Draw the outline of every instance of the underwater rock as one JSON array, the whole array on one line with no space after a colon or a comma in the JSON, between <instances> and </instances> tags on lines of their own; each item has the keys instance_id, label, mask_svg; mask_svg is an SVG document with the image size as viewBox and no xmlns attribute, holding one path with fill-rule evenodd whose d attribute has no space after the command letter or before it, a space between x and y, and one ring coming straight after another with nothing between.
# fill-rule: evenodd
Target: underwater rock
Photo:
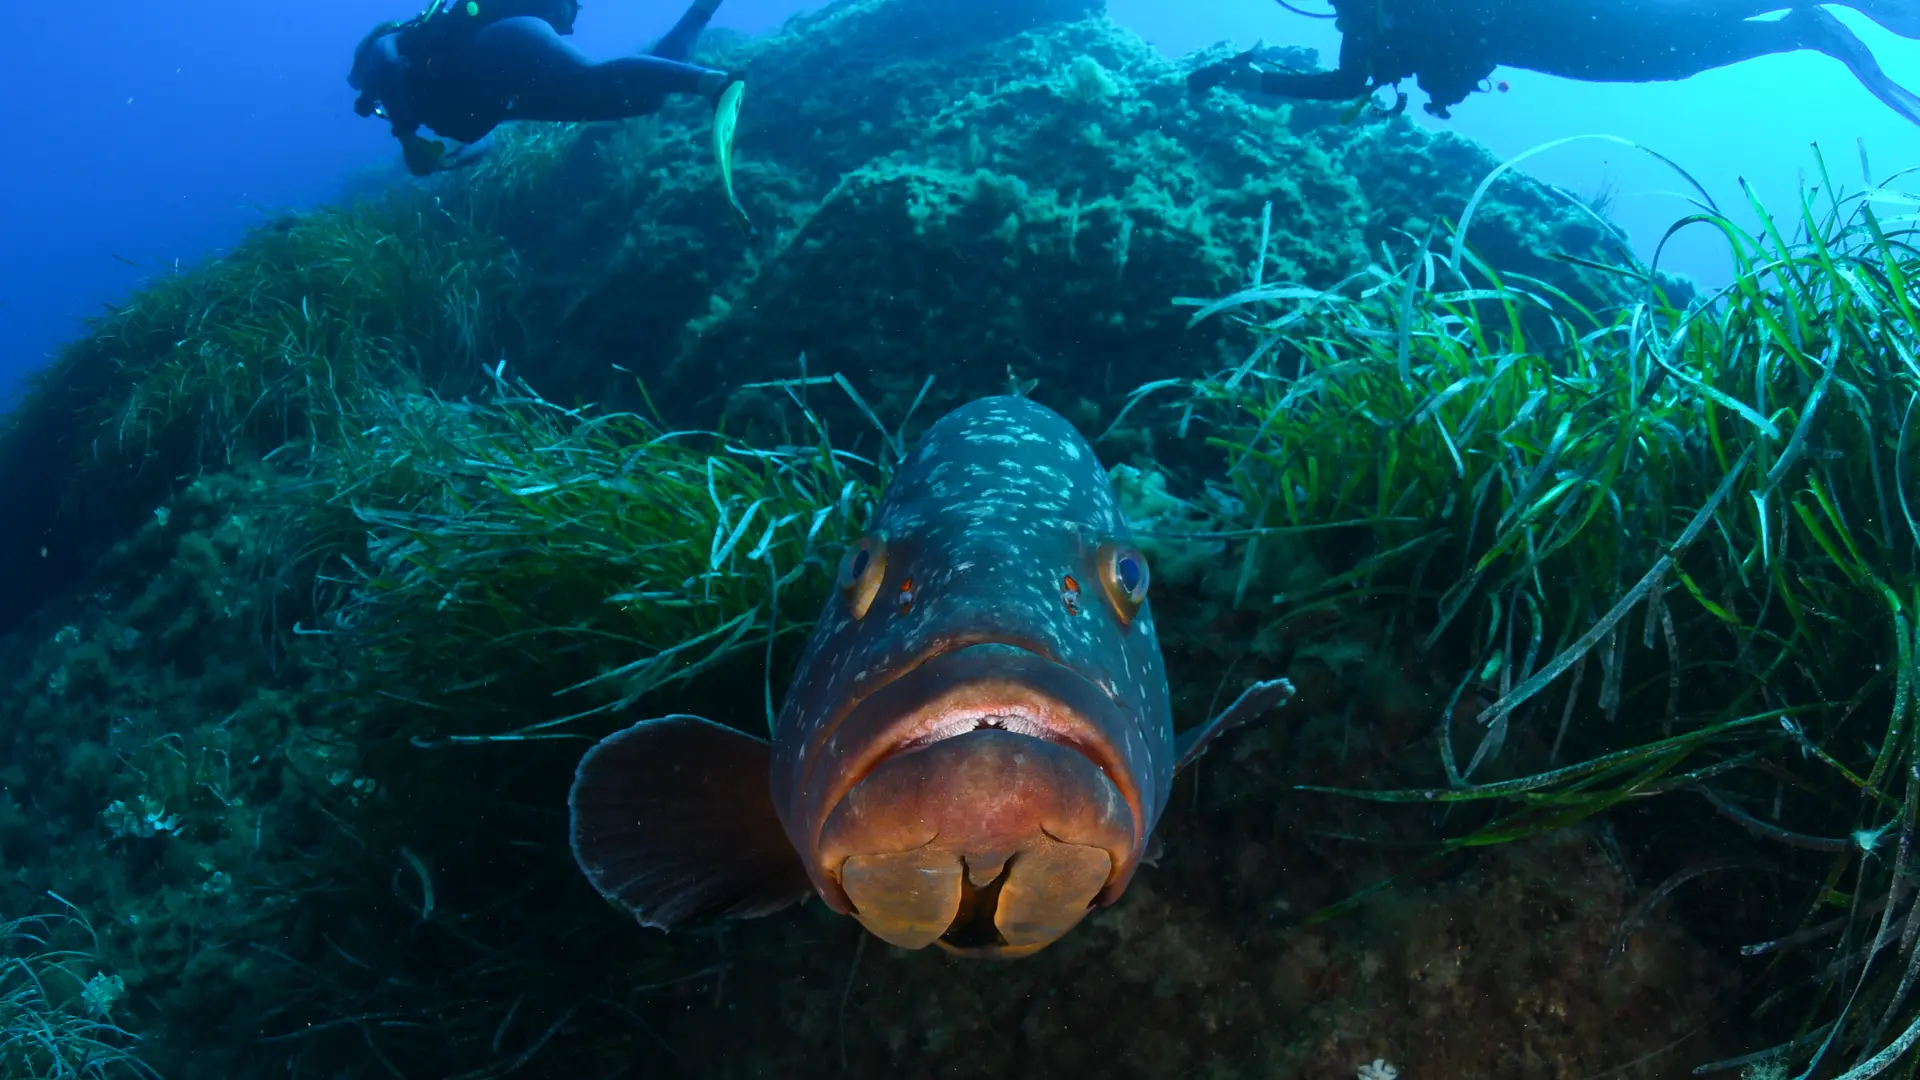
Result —
<instances>
[{"instance_id":1,"label":"underwater rock","mask_svg":"<svg viewBox=\"0 0 1920 1080\"><path fill-rule=\"evenodd\" d=\"M222 1029L279 994L296 993L291 969L260 963L259 943L298 954L307 931L294 897L322 885L323 850L348 838L336 829L340 811L357 812L360 792L332 790L328 779L356 756L338 734L305 724L314 702L300 691L317 669L293 661L291 640L274 643L283 596L275 572L286 560L284 521L238 510L256 506L265 471L243 468L202 478L97 559L89 593L57 626L42 613L0 641L0 694L7 704L0 730L0 862L9 873L0 906L20 911L49 889L93 919L92 947L127 992L112 1018L148 1040L139 1053L150 1064L168 1066L190 1058L213 1075L240 1075L227 1064L247 1048L223 1045ZM288 858L293 847L305 847L312 858ZM167 1075L192 1075L185 1068L162 1068Z\"/></svg>"},{"instance_id":2,"label":"underwater rock","mask_svg":"<svg viewBox=\"0 0 1920 1080\"><path fill-rule=\"evenodd\" d=\"M871 55L929 56L991 44L1012 35L1051 23L1074 21L1100 15L1105 11L1105 0L841 0L790 20L780 36L806 38L810 44L827 46L837 51Z\"/></svg>"},{"instance_id":3,"label":"underwater rock","mask_svg":"<svg viewBox=\"0 0 1920 1080\"><path fill-rule=\"evenodd\" d=\"M900 27L921 27L923 0L858 0L795 19L779 35L734 46L712 60L747 72L750 88L737 142L736 189L767 236L743 249L700 148L705 113L687 105L597 139L595 153L576 150L564 186L533 184L504 204L493 188L508 177L482 170L462 196L482 201L513 235L524 272L515 306L521 323L551 328L529 340L523 366L542 391L624 400L601 356L640 357L655 399L694 419L723 411L729 385L795 376L802 351L813 374L840 371L873 390L879 414L896 423L926 374L938 376L923 418L1017 378L1038 380L1036 397L1060 407L1090 396L1110 415L1129 389L1154 378L1200 374L1225 357L1229 334L1214 324L1189 329L1171 297L1219 294L1246 279L1269 204L1272 209L1263 277L1325 287L1391 249L1408 258L1429 225L1455 215L1496 160L1471 143L1397 119L1341 124L1335 107L1300 104L1269 108L1224 95L1190 99L1180 65L1164 60L1132 32L1099 15L1018 29L974 24L927 42ZM1599 260L1608 252L1584 214L1520 175L1496 183L1472 234L1497 267L1510 263L1602 309L1625 295L1611 277L1547 258L1556 249Z\"/></svg>"},{"instance_id":4,"label":"underwater rock","mask_svg":"<svg viewBox=\"0 0 1920 1080\"><path fill-rule=\"evenodd\" d=\"M845 178L792 238L782 257L766 265L709 321L694 324L688 354L666 372L665 384L676 389L694 384L697 373L719 373L726 386L793 373L793 353L806 352L813 370L853 372L883 417L902 415L928 374L938 374L930 404L942 404L1004 385L1009 372L1042 376L1043 396L1093 393L1107 400L1167 370L1199 370L1215 358L1186 335L1184 313L1163 303L1167 282L1182 282L1202 291L1226 284L1220 263L1195 242L1199 232L1167 201L1106 198L1063 204L1056 192L1032 193L1020 178L983 169L965 172L935 167L889 165L859 169ZM870 289L822 288L835 282L874 282Z\"/></svg>"}]
</instances>

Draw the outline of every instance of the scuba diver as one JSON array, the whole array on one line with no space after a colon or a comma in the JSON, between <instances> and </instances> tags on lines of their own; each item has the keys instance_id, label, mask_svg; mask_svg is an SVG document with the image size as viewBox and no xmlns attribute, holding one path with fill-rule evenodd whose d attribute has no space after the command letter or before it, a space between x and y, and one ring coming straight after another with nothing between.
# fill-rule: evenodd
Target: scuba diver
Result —
<instances>
[{"instance_id":1,"label":"scuba diver","mask_svg":"<svg viewBox=\"0 0 1920 1080\"><path fill-rule=\"evenodd\" d=\"M1259 48L1190 73L1189 90L1200 94L1215 86L1296 99L1357 100L1390 85L1397 93L1393 114L1405 109L1406 97L1397 84L1412 76L1429 96L1425 111L1442 119L1502 65L1590 82L1645 82L1675 80L1764 55L1811 49L1841 60L1864 87L1908 121L1920 124L1920 97L1890 80L1862 40L1831 14L1806 0L1330 0L1334 19L1343 36L1337 69L1306 73L1270 70L1258 64ZM1912 0L1837 0L1900 36L1920 39L1920 7ZM1790 6L1784 18L1760 22L1755 17ZM1307 15L1285 0L1277 0L1288 10Z\"/></svg>"},{"instance_id":2,"label":"scuba diver","mask_svg":"<svg viewBox=\"0 0 1920 1080\"><path fill-rule=\"evenodd\" d=\"M623 119L657 112L668 93L700 94L719 106L738 103L737 79L725 72L695 65L684 60L722 0L695 0L671 31L647 54L594 62L561 38L572 33L579 0L437 0L411 21L379 23L357 46L348 83L360 93L354 109L362 117L377 115L390 122L409 171L417 176L471 164L485 154L489 133L508 120L579 122ZM461 145L450 152L444 142L419 135L422 126Z\"/></svg>"}]
</instances>

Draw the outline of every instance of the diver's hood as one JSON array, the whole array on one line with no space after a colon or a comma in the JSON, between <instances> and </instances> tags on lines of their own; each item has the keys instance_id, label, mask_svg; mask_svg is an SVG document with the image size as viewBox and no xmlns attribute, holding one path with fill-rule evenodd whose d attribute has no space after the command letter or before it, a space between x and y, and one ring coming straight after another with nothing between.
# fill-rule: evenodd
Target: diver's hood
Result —
<instances>
[{"instance_id":1,"label":"diver's hood","mask_svg":"<svg viewBox=\"0 0 1920 1080\"><path fill-rule=\"evenodd\" d=\"M962 644L933 654L856 703L838 723L826 725L804 759L798 792L810 796L797 817L809 833L800 847L819 892L835 908L855 915L876 937L910 949L936 942L952 951L1014 957L1036 951L1063 935L1094 906L1110 902L1122 892L1144 852L1148 827L1123 735L1137 724L1109 693L1083 675L1034 651L1009 644Z\"/></svg>"}]
</instances>

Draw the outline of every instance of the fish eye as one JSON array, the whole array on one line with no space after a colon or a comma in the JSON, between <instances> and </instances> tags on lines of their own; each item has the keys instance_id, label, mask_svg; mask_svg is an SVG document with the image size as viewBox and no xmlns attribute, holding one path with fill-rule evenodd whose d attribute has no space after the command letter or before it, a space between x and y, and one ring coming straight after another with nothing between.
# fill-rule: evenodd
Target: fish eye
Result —
<instances>
[{"instance_id":1,"label":"fish eye","mask_svg":"<svg viewBox=\"0 0 1920 1080\"><path fill-rule=\"evenodd\" d=\"M1124 624L1130 624L1145 604L1150 583L1150 574L1144 554L1128 545L1110 541L1101 546L1098 562L1103 590Z\"/></svg>"},{"instance_id":2,"label":"fish eye","mask_svg":"<svg viewBox=\"0 0 1920 1080\"><path fill-rule=\"evenodd\" d=\"M869 534L854 542L843 556L838 576L838 585L847 603L849 614L856 620L865 617L879 591L886 567L886 554L884 538L877 534Z\"/></svg>"}]
</instances>

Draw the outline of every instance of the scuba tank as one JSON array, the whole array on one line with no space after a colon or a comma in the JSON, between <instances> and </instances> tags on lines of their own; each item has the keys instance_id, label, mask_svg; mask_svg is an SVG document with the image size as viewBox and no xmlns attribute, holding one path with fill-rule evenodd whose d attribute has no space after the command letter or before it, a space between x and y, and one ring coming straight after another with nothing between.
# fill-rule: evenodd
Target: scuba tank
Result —
<instances>
[{"instance_id":1,"label":"scuba tank","mask_svg":"<svg viewBox=\"0 0 1920 1080\"><path fill-rule=\"evenodd\" d=\"M469 28L477 28L508 17L533 16L549 22L560 35L571 35L579 9L578 0L435 0L418 18L425 21L441 18L465 23Z\"/></svg>"},{"instance_id":2,"label":"scuba tank","mask_svg":"<svg viewBox=\"0 0 1920 1080\"><path fill-rule=\"evenodd\" d=\"M483 27L508 18L530 16L545 20L560 35L572 35L580 6L578 0L434 0L427 8L400 27L402 53L411 57L430 57L446 46L463 41Z\"/></svg>"}]
</instances>

